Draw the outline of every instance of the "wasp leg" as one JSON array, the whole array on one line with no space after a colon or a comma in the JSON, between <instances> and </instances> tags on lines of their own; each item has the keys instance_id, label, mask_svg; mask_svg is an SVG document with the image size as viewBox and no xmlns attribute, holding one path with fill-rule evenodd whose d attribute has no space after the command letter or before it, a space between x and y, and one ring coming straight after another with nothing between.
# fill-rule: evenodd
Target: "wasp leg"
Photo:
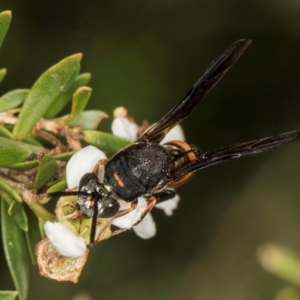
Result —
<instances>
[{"instance_id":1,"label":"wasp leg","mask_svg":"<svg viewBox=\"0 0 300 300\"><path fill-rule=\"evenodd\" d=\"M176 195L175 191L166 189L162 191L154 194L153 197L154 195L157 199L156 203L158 203L166 201L171 199L175 197Z\"/></svg>"},{"instance_id":2,"label":"wasp leg","mask_svg":"<svg viewBox=\"0 0 300 300\"><path fill-rule=\"evenodd\" d=\"M120 217L127 214L133 210L137 207L137 201L133 201L135 202L131 202L131 207L127 209L119 211L117 215L116 214L115 218Z\"/></svg>"},{"instance_id":3,"label":"wasp leg","mask_svg":"<svg viewBox=\"0 0 300 300\"><path fill-rule=\"evenodd\" d=\"M118 229L112 232L112 236L119 234L128 230L127 228L121 228L119 229Z\"/></svg>"},{"instance_id":4,"label":"wasp leg","mask_svg":"<svg viewBox=\"0 0 300 300\"><path fill-rule=\"evenodd\" d=\"M138 225L144 218L152 209L156 204L156 203L165 201L174 198L176 194L173 190L167 190L167 189L160 192L154 194L150 196L147 200L147 208L142 212L140 220L134 224L134 226ZM133 210L137 207L137 201L131 203L131 207L125 210L120 211L116 216L116 218L125 215ZM113 232L113 235L115 235L127 230L128 229L120 229Z\"/></svg>"},{"instance_id":5,"label":"wasp leg","mask_svg":"<svg viewBox=\"0 0 300 300\"><path fill-rule=\"evenodd\" d=\"M156 204L157 203L157 199L156 195L151 195L147 200L147 208L143 211L141 215L141 219L132 226L134 226L138 225L144 218L152 209Z\"/></svg>"},{"instance_id":6,"label":"wasp leg","mask_svg":"<svg viewBox=\"0 0 300 300\"><path fill-rule=\"evenodd\" d=\"M139 224L144 218L152 209L156 204L161 202L169 200L175 197L176 194L175 191L166 189L162 191L154 194L150 196L147 200L147 208L143 211L141 215L141 219L136 223L133 225L135 226Z\"/></svg>"}]
</instances>

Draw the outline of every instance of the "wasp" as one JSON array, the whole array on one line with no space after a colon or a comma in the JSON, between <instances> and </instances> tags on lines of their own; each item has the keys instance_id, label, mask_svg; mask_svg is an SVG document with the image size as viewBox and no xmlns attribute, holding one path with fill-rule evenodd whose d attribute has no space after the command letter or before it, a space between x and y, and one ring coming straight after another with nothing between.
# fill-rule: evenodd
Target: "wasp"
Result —
<instances>
[{"instance_id":1,"label":"wasp","mask_svg":"<svg viewBox=\"0 0 300 300\"><path fill-rule=\"evenodd\" d=\"M156 203L173 198L175 194L170 188L186 182L194 172L219 163L261 153L272 149L278 146L298 140L300 136L300 130L292 131L228 147L219 148L202 154L199 148L182 141L172 141L161 145L160 143L169 131L176 125L189 116L198 105L241 56L251 43L251 40L242 39L235 42L216 59L178 104L174 107L152 127L139 137L137 141L121 150L108 160L100 160L94 168L93 172L85 174L80 181L78 191L68 191L49 194L49 196L78 195L76 209L83 217L92 218L90 245L93 245L97 218L109 218L124 215L136 207L138 197L142 196L147 199L148 206L140 220L151 210ZM124 210L120 210L119 199L131 203L131 208Z\"/></svg>"}]
</instances>

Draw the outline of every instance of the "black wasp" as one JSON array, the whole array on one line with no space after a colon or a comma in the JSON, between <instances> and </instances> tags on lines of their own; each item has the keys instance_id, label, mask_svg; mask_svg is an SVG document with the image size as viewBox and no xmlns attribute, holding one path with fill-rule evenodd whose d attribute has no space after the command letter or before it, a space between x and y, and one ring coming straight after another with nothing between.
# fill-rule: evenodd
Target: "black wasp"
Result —
<instances>
[{"instance_id":1,"label":"black wasp","mask_svg":"<svg viewBox=\"0 0 300 300\"><path fill-rule=\"evenodd\" d=\"M206 70L204 74L193 86L183 99L157 123L149 129L133 144L121 150L109 160L99 160L92 173L85 174L82 178L79 185L79 191L68 191L49 194L49 196L78 195L76 210L84 217L92 218L90 245L94 244L96 222L97 218L107 218L124 215L136 207L137 197L142 196L146 197L148 206L142 217L148 213L157 202L173 198L175 194L169 187L177 186L190 178L193 172L221 162L267 151L275 147L298 140L300 136L300 130L297 130L228 147L224 147L201 154L200 149L181 141L172 141L162 145L160 143L167 133L177 124L189 116L199 103L226 73L244 52L250 44L252 40L239 40L232 45ZM131 203L131 208L124 210L120 210L119 199Z\"/></svg>"}]
</instances>

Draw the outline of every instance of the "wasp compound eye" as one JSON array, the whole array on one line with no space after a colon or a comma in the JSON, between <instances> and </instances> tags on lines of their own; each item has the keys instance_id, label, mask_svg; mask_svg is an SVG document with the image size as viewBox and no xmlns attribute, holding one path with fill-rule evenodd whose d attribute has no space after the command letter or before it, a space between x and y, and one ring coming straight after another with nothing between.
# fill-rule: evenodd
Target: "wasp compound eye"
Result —
<instances>
[{"instance_id":1,"label":"wasp compound eye","mask_svg":"<svg viewBox=\"0 0 300 300\"><path fill-rule=\"evenodd\" d=\"M115 199L105 198L100 200L102 201L98 203L101 205L98 215L98 217L103 218L109 218L114 216L119 212L120 206L118 202Z\"/></svg>"},{"instance_id":2,"label":"wasp compound eye","mask_svg":"<svg viewBox=\"0 0 300 300\"><path fill-rule=\"evenodd\" d=\"M97 178L96 174L92 173L85 173L87 174L83 175L80 181L79 186L79 191L82 187L87 186L88 186L92 183L91 182L97 183L98 182L98 178Z\"/></svg>"}]
</instances>

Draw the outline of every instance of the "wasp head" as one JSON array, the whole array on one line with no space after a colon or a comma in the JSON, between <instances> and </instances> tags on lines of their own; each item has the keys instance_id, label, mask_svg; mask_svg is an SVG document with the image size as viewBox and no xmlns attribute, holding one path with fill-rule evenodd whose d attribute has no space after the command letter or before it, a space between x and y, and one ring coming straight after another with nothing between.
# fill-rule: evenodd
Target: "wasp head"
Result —
<instances>
[{"instance_id":1,"label":"wasp head","mask_svg":"<svg viewBox=\"0 0 300 300\"><path fill-rule=\"evenodd\" d=\"M107 190L104 185L100 183L96 174L92 173L87 173L81 178L79 186L79 191L82 192L78 197L77 204L77 208L81 213L87 217L91 218L95 215L101 218L109 218L114 216L119 212L120 206L117 200L113 198L111 194Z\"/></svg>"}]
</instances>

